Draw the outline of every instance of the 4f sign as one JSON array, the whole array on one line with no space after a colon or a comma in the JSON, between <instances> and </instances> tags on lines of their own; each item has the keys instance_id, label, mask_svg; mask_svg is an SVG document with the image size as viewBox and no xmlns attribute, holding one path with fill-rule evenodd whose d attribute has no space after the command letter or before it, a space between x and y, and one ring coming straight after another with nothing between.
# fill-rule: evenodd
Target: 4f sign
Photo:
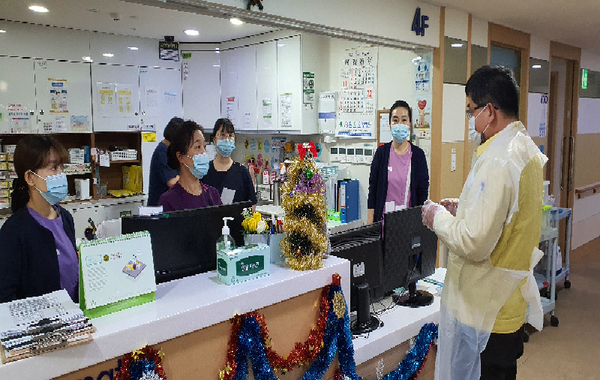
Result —
<instances>
[{"instance_id":1,"label":"4f sign","mask_svg":"<svg viewBox=\"0 0 600 380\"><path fill-rule=\"evenodd\" d=\"M421 8L417 6L414 16L412 24L411 31L415 32L417 36L425 36L425 29L429 27L429 25L425 22L429 20L429 17L421 14Z\"/></svg>"}]
</instances>

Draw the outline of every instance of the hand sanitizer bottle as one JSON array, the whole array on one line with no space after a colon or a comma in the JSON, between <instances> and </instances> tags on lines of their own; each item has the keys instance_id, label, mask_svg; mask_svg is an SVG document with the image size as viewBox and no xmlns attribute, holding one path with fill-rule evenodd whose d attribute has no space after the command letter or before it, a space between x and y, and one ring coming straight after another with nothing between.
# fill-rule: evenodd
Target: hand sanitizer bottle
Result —
<instances>
[{"instance_id":1,"label":"hand sanitizer bottle","mask_svg":"<svg viewBox=\"0 0 600 380\"><path fill-rule=\"evenodd\" d=\"M227 224L228 219L229 220L235 219L231 217L223 217L224 225L222 231L222 236L217 240L216 247L217 251L223 251L227 252L235 248L235 243L234 239L230 235L230 229Z\"/></svg>"}]
</instances>

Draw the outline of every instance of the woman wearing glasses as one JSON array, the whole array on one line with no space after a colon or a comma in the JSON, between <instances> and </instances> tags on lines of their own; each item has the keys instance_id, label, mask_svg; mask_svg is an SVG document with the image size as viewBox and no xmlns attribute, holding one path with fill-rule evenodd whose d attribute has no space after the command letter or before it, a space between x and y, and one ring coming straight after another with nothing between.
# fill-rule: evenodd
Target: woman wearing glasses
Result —
<instances>
[{"instance_id":1,"label":"woman wearing glasses","mask_svg":"<svg viewBox=\"0 0 600 380\"><path fill-rule=\"evenodd\" d=\"M213 142L216 148L217 154L215 159L210 162L207 175L204 177L203 182L217 189L221 195L222 203L233 203L245 201L251 201L254 209L257 202L252 180L248 169L239 163L234 161L231 156L235 148L235 131L232 122L226 118L222 118L217 120L214 127Z\"/></svg>"}]
</instances>

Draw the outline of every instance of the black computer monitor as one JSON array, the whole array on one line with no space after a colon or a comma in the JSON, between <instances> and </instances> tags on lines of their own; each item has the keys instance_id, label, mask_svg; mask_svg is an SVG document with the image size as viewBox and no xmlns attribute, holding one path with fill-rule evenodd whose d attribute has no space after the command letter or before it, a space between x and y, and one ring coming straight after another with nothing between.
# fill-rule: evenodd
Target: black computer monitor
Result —
<instances>
[{"instance_id":1,"label":"black computer monitor","mask_svg":"<svg viewBox=\"0 0 600 380\"><path fill-rule=\"evenodd\" d=\"M395 296L394 300L400 305L414 307L426 306L433 302L433 296L426 292L416 291L416 281L434 274L437 256L437 235L422 224L421 206L411 208L384 214L384 257L383 264L384 270L383 291L387 293L399 287L408 288L409 292L407 296Z\"/></svg>"},{"instance_id":2,"label":"black computer monitor","mask_svg":"<svg viewBox=\"0 0 600 380\"><path fill-rule=\"evenodd\" d=\"M357 320L352 324L351 329L354 334L358 334L370 331L380 326L380 321L370 314L370 290L379 287L382 282L382 226L380 222L330 235L331 254L349 260L351 264L351 293L350 300L351 310L357 310Z\"/></svg>"},{"instance_id":3,"label":"black computer monitor","mask_svg":"<svg viewBox=\"0 0 600 380\"><path fill-rule=\"evenodd\" d=\"M227 222L232 236L238 246L242 246L244 242L241 225L243 218L241 214L243 209L252 206L250 201L238 203L172 212L150 216L129 216L122 219L122 234L143 231L150 231L151 240L157 284L216 269L216 242L222 234L223 217L232 217L235 218Z\"/></svg>"}]
</instances>

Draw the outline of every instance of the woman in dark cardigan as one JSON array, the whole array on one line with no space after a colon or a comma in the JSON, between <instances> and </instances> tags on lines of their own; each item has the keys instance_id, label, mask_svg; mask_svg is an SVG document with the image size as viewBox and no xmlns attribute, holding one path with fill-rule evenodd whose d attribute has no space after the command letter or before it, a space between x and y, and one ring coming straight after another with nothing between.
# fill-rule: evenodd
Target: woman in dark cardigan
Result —
<instances>
[{"instance_id":1,"label":"woman in dark cardigan","mask_svg":"<svg viewBox=\"0 0 600 380\"><path fill-rule=\"evenodd\" d=\"M404 207L412 207L422 205L428 199L429 183L428 169L425 155L422 149L410 143L410 136L412 128L412 111L409 105L404 101L396 101L390 110L389 118L393 141L380 146L376 152L371 167L369 182L368 206L367 224L382 220L384 212Z\"/></svg>"},{"instance_id":2,"label":"woman in dark cardigan","mask_svg":"<svg viewBox=\"0 0 600 380\"><path fill-rule=\"evenodd\" d=\"M63 147L52 137L41 135L33 135L22 138L17 145L14 157L15 170L18 176L13 185L12 200L13 215L5 222L0 231L0 303L44 294L64 288L74 301L78 302L79 267L75 244L75 232L73 219L69 212L57 204L64 199L68 191L67 179L62 170L62 165L66 160L67 155Z\"/></svg>"}]
</instances>

